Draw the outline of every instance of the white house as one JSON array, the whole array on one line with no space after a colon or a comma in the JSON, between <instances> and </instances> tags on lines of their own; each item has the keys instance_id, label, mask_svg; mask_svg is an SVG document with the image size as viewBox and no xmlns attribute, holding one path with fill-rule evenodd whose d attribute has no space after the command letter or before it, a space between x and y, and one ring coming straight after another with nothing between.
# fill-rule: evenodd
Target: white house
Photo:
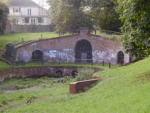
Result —
<instances>
[{"instance_id":1,"label":"white house","mask_svg":"<svg viewBox=\"0 0 150 113\"><path fill-rule=\"evenodd\" d=\"M49 25L51 24L50 15L48 11L48 10L45 9L41 7L33 1L31 0L10 0L8 4L9 10L9 14L10 22L17 25Z\"/></svg>"}]
</instances>

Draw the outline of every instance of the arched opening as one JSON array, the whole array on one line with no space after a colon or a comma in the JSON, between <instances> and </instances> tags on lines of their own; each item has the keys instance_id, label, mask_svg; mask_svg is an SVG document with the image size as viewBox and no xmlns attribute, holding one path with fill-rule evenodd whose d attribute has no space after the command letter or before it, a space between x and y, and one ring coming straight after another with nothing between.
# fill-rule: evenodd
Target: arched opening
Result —
<instances>
[{"instance_id":1,"label":"arched opening","mask_svg":"<svg viewBox=\"0 0 150 113\"><path fill-rule=\"evenodd\" d=\"M35 61L42 61L43 59L43 52L39 50L35 50L34 52L33 50L32 56L32 60Z\"/></svg>"},{"instance_id":2,"label":"arched opening","mask_svg":"<svg viewBox=\"0 0 150 113\"><path fill-rule=\"evenodd\" d=\"M77 75L79 73L77 72L79 71L74 70L74 72L73 70L71 74L74 79Z\"/></svg>"},{"instance_id":3,"label":"arched opening","mask_svg":"<svg viewBox=\"0 0 150 113\"><path fill-rule=\"evenodd\" d=\"M121 51L119 51L117 55L117 63L121 65L125 64L124 63L124 53Z\"/></svg>"},{"instance_id":4,"label":"arched opening","mask_svg":"<svg viewBox=\"0 0 150 113\"><path fill-rule=\"evenodd\" d=\"M92 63L93 62L92 57L92 47L89 41L85 40L81 40L77 42L75 49L75 62L80 63Z\"/></svg>"},{"instance_id":5,"label":"arched opening","mask_svg":"<svg viewBox=\"0 0 150 113\"><path fill-rule=\"evenodd\" d=\"M57 71L56 72L56 77L63 77L63 72L59 70Z\"/></svg>"}]
</instances>

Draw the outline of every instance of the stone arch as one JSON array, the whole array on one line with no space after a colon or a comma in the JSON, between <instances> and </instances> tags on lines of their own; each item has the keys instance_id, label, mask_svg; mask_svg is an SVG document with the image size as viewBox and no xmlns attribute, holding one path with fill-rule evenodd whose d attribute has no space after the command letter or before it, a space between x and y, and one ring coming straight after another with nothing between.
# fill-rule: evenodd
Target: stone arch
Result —
<instances>
[{"instance_id":1,"label":"stone arch","mask_svg":"<svg viewBox=\"0 0 150 113\"><path fill-rule=\"evenodd\" d=\"M40 50L36 50L32 52L32 60L35 61L42 61L43 59L43 52Z\"/></svg>"},{"instance_id":2,"label":"stone arch","mask_svg":"<svg viewBox=\"0 0 150 113\"><path fill-rule=\"evenodd\" d=\"M117 55L117 63L121 65L125 64L124 63L124 53L121 51L119 51Z\"/></svg>"},{"instance_id":3,"label":"stone arch","mask_svg":"<svg viewBox=\"0 0 150 113\"><path fill-rule=\"evenodd\" d=\"M92 47L89 41L88 41L84 39L82 40L81 40L76 43L75 50L75 62L80 63L92 63L93 62L92 57L93 57L92 54Z\"/></svg>"}]
</instances>

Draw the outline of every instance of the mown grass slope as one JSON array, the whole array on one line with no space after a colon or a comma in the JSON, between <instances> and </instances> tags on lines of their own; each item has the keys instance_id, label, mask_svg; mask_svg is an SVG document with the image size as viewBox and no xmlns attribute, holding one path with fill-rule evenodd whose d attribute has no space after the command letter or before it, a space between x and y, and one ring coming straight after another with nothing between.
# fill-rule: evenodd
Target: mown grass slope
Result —
<instances>
[{"instance_id":1,"label":"mown grass slope","mask_svg":"<svg viewBox=\"0 0 150 113\"><path fill-rule=\"evenodd\" d=\"M8 34L0 35L0 49L5 47L6 44L10 42L15 43L15 44L18 43L25 41L36 40L43 38L50 38L59 37L59 34L55 32L37 32L33 33L12 33ZM101 37L111 38L115 38L120 39L121 37L121 35L112 35L104 33L97 32L99 33L96 34L103 36ZM71 35L68 33L66 34L64 35Z\"/></svg>"},{"instance_id":2,"label":"mown grass slope","mask_svg":"<svg viewBox=\"0 0 150 113\"><path fill-rule=\"evenodd\" d=\"M69 94L69 83L62 84L62 83L55 84L51 84L51 78L44 80L42 78L42 82L38 82L38 85L35 86L28 89L19 90L5 91L1 90L0 101L1 109L7 113L64 113L149 113L150 111L150 101L149 103L150 97L150 60L149 58L130 65L111 69L105 69L105 71L96 73L101 79L98 84L94 86L86 92L75 95ZM10 80L0 84L1 87L7 85L8 83L15 84L23 83L25 84L29 82L22 82L21 80L17 80L21 82L16 83L16 79L15 81ZM38 81L33 79L30 82L34 83ZM28 100L31 100L31 103L27 103ZM43 84L45 85L40 85Z\"/></svg>"},{"instance_id":3,"label":"mown grass slope","mask_svg":"<svg viewBox=\"0 0 150 113\"><path fill-rule=\"evenodd\" d=\"M0 61L0 69L2 69L11 68L12 66L2 61Z\"/></svg>"},{"instance_id":4,"label":"mown grass slope","mask_svg":"<svg viewBox=\"0 0 150 113\"><path fill-rule=\"evenodd\" d=\"M0 48L6 47L5 46L5 44L9 43L7 42L19 43L23 41L36 40L42 38L40 37L45 38L52 38L60 36L56 33L54 32L39 32L37 33L12 33L8 34L0 35Z\"/></svg>"}]
</instances>

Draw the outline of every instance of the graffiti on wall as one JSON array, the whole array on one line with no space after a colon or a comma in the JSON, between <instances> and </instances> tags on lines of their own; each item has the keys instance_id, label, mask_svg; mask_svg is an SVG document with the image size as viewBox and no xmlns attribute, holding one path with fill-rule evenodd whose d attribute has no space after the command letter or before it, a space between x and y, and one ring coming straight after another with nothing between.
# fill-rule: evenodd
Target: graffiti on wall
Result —
<instances>
[{"instance_id":1,"label":"graffiti on wall","mask_svg":"<svg viewBox=\"0 0 150 113\"><path fill-rule=\"evenodd\" d=\"M116 55L114 51L112 50L104 51L96 50L94 51L93 52L93 62L103 62L103 61L112 63L113 65L116 61L115 60Z\"/></svg>"},{"instance_id":2,"label":"graffiti on wall","mask_svg":"<svg viewBox=\"0 0 150 113\"><path fill-rule=\"evenodd\" d=\"M50 58L52 58L56 60L57 61L64 61L65 62L74 61L74 54L73 56L74 53L72 49L64 49L62 50L49 50L44 52L44 55Z\"/></svg>"},{"instance_id":3,"label":"graffiti on wall","mask_svg":"<svg viewBox=\"0 0 150 113\"><path fill-rule=\"evenodd\" d=\"M22 50L19 54L18 52L16 59L17 57L17 61L22 61L26 62L30 61L30 53L28 51L24 50Z\"/></svg>"}]
</instances>

